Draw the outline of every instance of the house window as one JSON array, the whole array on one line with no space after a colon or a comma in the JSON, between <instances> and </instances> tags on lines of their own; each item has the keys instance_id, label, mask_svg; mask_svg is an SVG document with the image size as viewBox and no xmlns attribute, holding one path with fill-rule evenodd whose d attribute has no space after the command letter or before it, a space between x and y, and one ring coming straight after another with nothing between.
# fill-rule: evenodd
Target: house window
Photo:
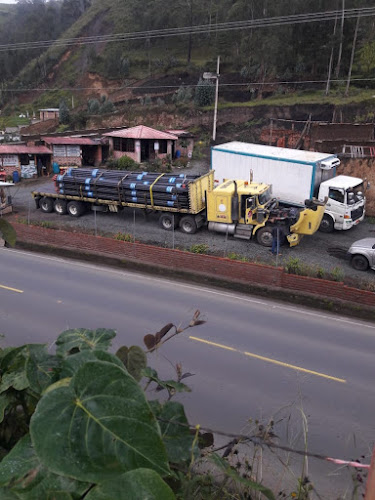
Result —
<instances>
[{"instance_id":1,"label":"house window","mask_svg":"<svg viewBox=\"0 0 375 500\"><path fill-rule=\"evenodd\" d=\"M130 152L134 152L135 150L134 139L117 138L113 138L113 146L115 151Z\"/></svg>"},{"instance_id":2,"label":"house window","mask_svg":"<svg viewBox=\"0 0 375 500\"><path fill-rule=\"evenodd\" d=\"M167 152L167 140L160 140L159 143L159 154L166 154Z\"/></svg>"}]
</instances>

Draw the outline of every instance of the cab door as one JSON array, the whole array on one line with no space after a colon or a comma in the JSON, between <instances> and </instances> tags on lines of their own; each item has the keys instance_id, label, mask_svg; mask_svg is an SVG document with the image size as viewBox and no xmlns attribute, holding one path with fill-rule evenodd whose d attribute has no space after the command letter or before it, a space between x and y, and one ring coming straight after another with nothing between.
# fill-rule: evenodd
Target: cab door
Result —
<instances>
[{"instance_id":1,"label":"cab door","mask_svg":"<svg viewBox=\"0 0 375 500\"><path fill-rule=\"evenodd\" d=\"M248 197L247 199L246 197L245 214L245 223L248 224L254 224L253 220L256 215L256 211L255 210L256 206L255 197Z\"/></svg>"}]
</instances>

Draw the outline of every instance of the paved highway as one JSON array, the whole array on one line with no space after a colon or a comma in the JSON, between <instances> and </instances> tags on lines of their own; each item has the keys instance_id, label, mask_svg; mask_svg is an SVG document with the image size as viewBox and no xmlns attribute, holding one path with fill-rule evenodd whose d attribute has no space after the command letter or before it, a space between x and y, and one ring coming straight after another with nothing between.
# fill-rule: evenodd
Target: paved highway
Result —
<instances>
[{"instance_id":1,"label":"paved highway","mask_svg":"<svg viewBox=\"0 0 375 500\"><path fill-rule=\"evenodd\" d=\"M52 343L63 329L77 327L96 328L101 327L114 328L118 333L113 346L142 344L143 335L157 332L165 323L188 322L196 308L208 319L206 324L187 331L166 344L161 351L150 356L150 365L167 377L174 375L171 363L181 362L184 370L196 374L185 381L194 391L181 397L191 422L228 432L244 432L250 428L249 418L283 420L275 429L284 442L302 448L300 407L308 417L308 448L312 452L345 459L355 459L366 454L366 462L374 440L375 387L374 382L375 324L247 296L87 264L8 249L0 249L0 333L5 335L4 345L38 342ZM329 482L336 493L334 480L322 480L337 469L324 462L312 461L311 469L318 485L325 489Z\"/></svg>"}]
</instances>

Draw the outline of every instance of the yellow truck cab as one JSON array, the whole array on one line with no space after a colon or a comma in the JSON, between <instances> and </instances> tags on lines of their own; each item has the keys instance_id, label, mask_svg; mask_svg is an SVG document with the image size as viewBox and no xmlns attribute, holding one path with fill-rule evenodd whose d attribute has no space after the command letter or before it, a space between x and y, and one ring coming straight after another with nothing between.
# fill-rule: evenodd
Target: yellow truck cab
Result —
<instances>
[{"instance_id":1,"label":"yellow truck cab","mask_svg":"<svg viewBox=\"0 0 375 500\"><path fill-rule=\"evenodd\" d=\"M311 200L309 208L291 209L279 207L277 201L272 196L271 186L263 183L254 183L242 180L225 180L222 184L207 192L207 218L209 230L228 234L238 238L249 239L256 236L258 242L264 246L272 246L272 228L278 224L282 225L287 239L291 247L297 245L304 234L313 234L317 231L324 213L324 203Z\"/></svg>"}]
</instances>

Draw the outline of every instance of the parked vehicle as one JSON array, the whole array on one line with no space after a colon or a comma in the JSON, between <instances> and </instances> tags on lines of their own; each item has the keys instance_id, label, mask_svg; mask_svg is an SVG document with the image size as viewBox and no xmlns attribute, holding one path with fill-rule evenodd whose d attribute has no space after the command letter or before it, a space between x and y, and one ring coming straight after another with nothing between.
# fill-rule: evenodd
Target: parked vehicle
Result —
<instances>
[{"instance_id":1,"label":"parked vehicle","mask_svg":"<svg viewBox=\"0 0 375 500\"><path fill-rule=\"evenodd\" d=\"M215 171L215 180L220 183L227 178L233 178L247 180L251 170L255 181L261 181L272 185L273 194L281 204L288 206L303 206L306 199L316 198L322 201L328 196L324 216L321 223L320 230L327 233L335 230L347 230L364 220L365 214L365 188L363 179L341 175L336 177L336 169L341 162L335 155L315 152L275 147L239 142L230 142L212 147L211 156L211 169Z\"/></svg>"},{"instance_id":2,"label":"parked vehicle","mask_svg":"<svg viewBox=\"0 0 375 500\"><path fill-rule=\"evenodd\" d=\"M348 251L348 255L350 259L351 266L356 270L365 271L369 268L375 270L375 238L364 238L353 243Z\"/></svg>"},{"instance_id":3,"label":"parked vehicle","mask_svg":"<svg viewBox=\"0 0 375 500\"><path fill-rule=\"evenodd\" d=\"M94 169L73 169L62 175L56 176L55 185L57 193L41 192L32 192L37 207L47 214L53 211L61 215L68 214L75 217L82 215L87 209L116 212L127 207L137 208L160 213L159 222L163 229L172 230L178 226L184 233L193 234L206 223L209 230L223 233L247 240L255 237L262 246L272 246L272 228L276 225L282 226L284 235L291 247L297 245L303 236L314 234L319 227L324 213L324 202L317 200L307 200L307 205L296 208L280 207L278 201L272 197L270 185L239 180L229 180L214 188L214 171L201 176L180 176L150 173L117 172Z\"/></svg>"}]
</instances>

